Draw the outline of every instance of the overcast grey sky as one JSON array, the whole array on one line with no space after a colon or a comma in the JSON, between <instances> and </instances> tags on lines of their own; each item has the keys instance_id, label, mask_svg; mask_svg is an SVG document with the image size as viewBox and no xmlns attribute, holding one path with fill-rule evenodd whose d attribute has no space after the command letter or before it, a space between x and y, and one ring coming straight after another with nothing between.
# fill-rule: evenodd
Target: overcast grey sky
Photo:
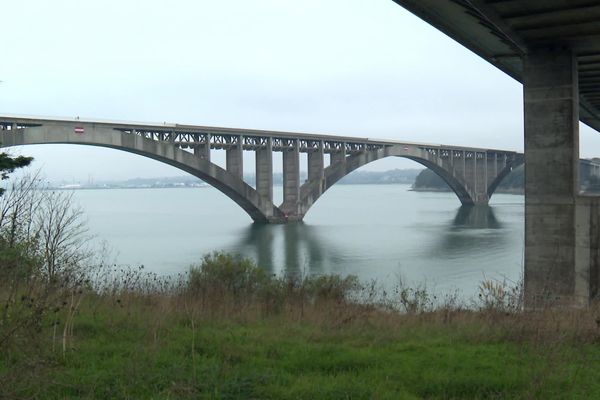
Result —
<instances>
[{"instance_id":1,"label":"overcast grey sky","mask_svg":"<svg viewBox=\"0 0 600 400\"><path fill-rule=\"evenodd\" d=\"M522 85L389 0L141 0L6 0L2 6L0 86L0 113L147 121L323 133L497 148L523 151ZM23 147L15 152L34 156L49 179L81 180L184 175L180 171L148 159L115 150L78 146L47 145ZM600 134L583 125L581 131L582 157L600 156ZM382 160L364 168L381 170L419 166L405 159ZM246 170L253 170L251 155L247 157ZM219 155L216 162L223 163L224 157Z\"/></svg>"}]
</instances>

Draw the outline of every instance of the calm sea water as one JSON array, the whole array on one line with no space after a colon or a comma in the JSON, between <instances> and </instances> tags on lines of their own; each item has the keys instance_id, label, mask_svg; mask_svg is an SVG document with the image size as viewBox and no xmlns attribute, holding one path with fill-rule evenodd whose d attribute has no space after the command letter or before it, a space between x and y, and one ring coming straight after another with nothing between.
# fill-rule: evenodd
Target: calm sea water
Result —
<instances>
[{"instance_id":1,"label":"calm sea water","mask_svg":"<svg viewBox=\"0 0 600 400\"><path fill-rule=\"evenodd\" d=\"M374 279L384 284L396 283L400 277L412 284L424 283L433 290L440 293L458 289L466 295L474 294L479 283L483 278L517 280L522 272L524 207L523 196L495 194L489 207L461 208L458 199L451 193L411 192L409 185L337 185L328 191L311 209L303 222L284 225L256 225L235 203L213 188L84 190L75 192L75 197L87 213L90 228L98 241L107 241L119 264L142 265L148 270L162 274L174 274L185 271L205 254L219 249L252 258L262 267L273 273L319 274L324 273L355 274L364 281Z\"/></svg>"}]
</instances>

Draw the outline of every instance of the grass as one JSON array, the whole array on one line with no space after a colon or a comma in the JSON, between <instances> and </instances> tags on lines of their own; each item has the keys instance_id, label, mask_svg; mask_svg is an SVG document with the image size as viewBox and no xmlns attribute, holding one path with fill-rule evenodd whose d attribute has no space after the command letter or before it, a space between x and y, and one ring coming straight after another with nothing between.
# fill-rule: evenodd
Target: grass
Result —
<instances>
[{"instance_id":1,"label":"grass","mask_svg":"<svg viewBox=\"0 0 600 400\"><path fill-rule=\"evenodd\" d=\"M341 325L314 315L308 320L292 320L285 316L245 320L244 316L202 319L193 322L177 311L162 317L158 324L151 305L130 303L130 310L105 304L91 306L84 303L77 316L70 350L63 356L58 352L48 352L41 381L35 385L26 378L8 391L15 398L110 398L305 399L437 399L552 398L587 399L600 397L600 347L593 343L557 343L540 346L536 343L488 339L478 328L488 332L491 327L463 320L447 325L432 320L419 322L412 318L394 321L360 320ZM3 362L5 372L11 366Z\"/></svg>"},{"instance_id":2,"label":"grass","mask_svg":"<svg viewBox=\"0 0 600 400\"><path fill-rule=\"evenodd\" d=\"M326 276L301 283L264 277L249 264L238 263L231 259L208 258L178 289L154 290L120 286L109 290L85 289L70 293L72 299L79 295L80 301L61 301L79 306L44 312L36 330L22 330L0 349L0 398L79 399L487 399L600 399L600 333L595 322L597 308L579 311L556 310L534 313L510 312L496 306L476 310L444 305L425 307L427 295L424 291L399 290L402 303L408 302L410 312L402 312L379 301L359 304L348 299L350 291L356 295L356 281ZM69 315L73 315L72 331L65 336L65 350L62 346L62 332ZM420 306L415 308L407 293L417 293ZM59 334L53 334L56 320Z\"/></svg>"}]
</instances>

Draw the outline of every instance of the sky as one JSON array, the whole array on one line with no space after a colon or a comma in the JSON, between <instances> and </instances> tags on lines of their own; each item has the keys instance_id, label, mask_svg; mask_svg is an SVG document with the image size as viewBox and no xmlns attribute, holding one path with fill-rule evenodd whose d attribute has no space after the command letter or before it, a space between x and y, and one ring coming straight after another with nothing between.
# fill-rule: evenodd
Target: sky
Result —
<instances>
[{"instance_id":1,"label":"sky","mask_svg":"<svg viewBox=\"0 0 600 400\"><path fill-rule=\"evenodd\" d=\"M159 122L332 134L523 151L522 85L390 0L141 0L7 0L2 6L0 114L16 114ZM41 168L48 180L81 181L186 175L182 171L146 158L116 150L74 145L38 145L12 149L12 153L35 156L34 168ZM580 131L581 157L600 156L600 134L582 124ZM420 167L412 161L397 158L381 160L362 168L373 170ZM253 171L252 153L245 152L245 171ZM224 154L212 153L216 163L224 166ZM281 158L276 152L274 170L281 171Z\"/></svg>"}]
</instances>

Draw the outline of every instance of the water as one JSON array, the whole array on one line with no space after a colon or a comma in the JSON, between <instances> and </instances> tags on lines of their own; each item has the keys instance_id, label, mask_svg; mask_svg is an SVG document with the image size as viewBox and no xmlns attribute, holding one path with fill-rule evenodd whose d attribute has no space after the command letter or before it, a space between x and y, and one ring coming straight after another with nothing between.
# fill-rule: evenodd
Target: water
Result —
<instances>
[{"instance_id":1,"label":"water","mask_svg":"<svg viewBox=\"0 0 600 400\"><path fill-rule=\"evenodd\" d=\"M237 253L254 259L261 266L276 274L287 272L310 274L330 273L355 274L363 280L375 279L386 284L397 282L399 277L412 284L423 283L436 292L446 292L457 289L468 295L475 294L478 283L485 278L518 280L522 271L524 209L522 196L495 194L490 207L461 208L458 200L453 193L411 192L409 185L337 185L328 191L311 209L303 222L284 225L255 225L243 210L214 188L180 189L125 189L76 191L75 196L86 212L91 230L98 241L105 240L114 251L117 263L143 266L148 270L162 274L174 274L185 271L205 254L217 250Z\"/></svg>"}]
</instances>

